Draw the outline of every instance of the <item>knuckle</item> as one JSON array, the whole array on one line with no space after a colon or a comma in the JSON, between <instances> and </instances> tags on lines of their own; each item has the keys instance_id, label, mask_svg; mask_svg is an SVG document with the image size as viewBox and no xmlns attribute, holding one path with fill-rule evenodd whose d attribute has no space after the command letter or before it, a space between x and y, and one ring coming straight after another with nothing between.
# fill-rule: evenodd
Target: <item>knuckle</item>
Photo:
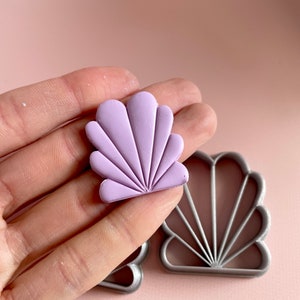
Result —
<instances>
[{"instance_id":1,"label":"knuckle","mask_svg":"<svg viewBox=\"0 0 300 300\"><path fill-rule=\"evenodd\" d=\"M73 200L71 205L74 205L74 211L78 212L78 216L84 216L87 220L92 221L99 217L99 209L98 202L99 204L98 196L99 182L98 178L90 176L85 177L79 177L79 179L84 179L79 181L74 181L74 189L70 193ZM86 192L87 188L90 192L88 193Z\"/></svg>"},{"instance_id":2,"label":"knuckle","mask_svg":"<svg viewBox=\"0 0 300 300\"><path fill-rule=\"evenodd\" d=\"M3 300L16 300L21 298L17 298L19 297L15 295L14 289L7 289L3 291L0 295L0 299ZM25 299L25 293L23 293L23 299ZM33 298L31 295L30 298L27 299L33 299ZM28 292L27 295L28 297Z\"/></svg>"},{"instance_id":3,"label":"knuckle","mask_svg":"<svg viewBox=\"0 0 300 300\"><path fill-rule=\"evenodd\" d=\"M61 128L60 131L61 130L62 139L64 142L64 147L66 151L63 152L66 153L66 161L74 163L79 167L83 164L87 163L88 162L86 150L84 147L85 144L83 140L84 138L84 133L83 135L84 128L82 124L78 124L72 124L65 128ZM61 149L58 149L59 152L61 152Z\"/></svg>"},{"instance_id":4,"label":"knuckle","mask_svg":"<svg viewBox=\"0 0 300 300\"><path fill-rule=\"evenodd\" d=\"M69 96L72 100L72 105L74 105L79 113L82 113L84 109L84 94L81 86L79 85L74 85L72 81L68 79L70 74L69 75L65 75L60 77L58 80L65 88L68 91L69 95Z\"/></svg>"},{"instance_id":5,"label":"knuckle","mask_svg":"<svg viewBox=\"0 0 300 300\"><path fill-rule=\"evenodd\" d=\"M27 143L29 140L26 124L22 110L23 109L22 104L18 98L10 96L8 99L9 106L7 105L5 110L0 107L0 124L1 124L0 128L6 132L2 135L14 136L20 140L20 144ZM1 136L1 130L0 133Z\"/></svg>"},{"instance_id":6,"label":"knuckle","mask_svg":"<svg viewBox=\"0 0 300 300\"><path fill-rule=\"evenodd\" d=\"M12 205L15 201L15 197L14 197L12 189L11 190L10 186L3 177L1 173L0 176L0 210L7 209L9 205Z\"/></svg>"},{"instance_id":7,"label":"knuckle","mask_svg":"<svg viewBox=\"0 0 300 300\"><path fill-rule=\"evenodd\" d=\"M7 234L6 236L7 244L10 250L10 252L13 258L14 262L15 265L19 265L32 251L32 246L30 242L30 239L27 238L21 227L16 223L11 223L7 228Z\"/></svg>"},{"instance_id":8,"label":"knuckle","mask_svg":"<svg viewBox=\"0 0 300 300\"><path fill-rule=\"evenodd\" d=\"M119 244L123 242L132 250L133 250L139 247L141 243L137 238L132 229L130 218L120 210L115 210L114 212L116 213L107 215L106 220L108 221L109 225L109 230L111 234L114 238L117 244L118 243Z\"/></svg>"},{"instance_id":9,"label":"knuckle","mask_svg":"<svg viewBox=\"0 0 300 300\"><path fill-rule=\"evenodd\" d=\"M5 288L5 290L1 293L0 294L0 300L13 300L24 299L37 300L41 299L39 292L36 288L33 282L28 282L30 283L19 285L14 285L14 283L11 287Z\"/></svg>"},{"instance_id":10,"label":"knuckle","mask_svg":"<svg viewBox=\"0 0 300 300\"><path fill-rule=\"evenodd\" d=\"M65 286L75 295L81 295L84 291L84 287L83 289L84 284L89 277L90 272L90 268L85 259L83 254L74 247L67 245L69 244L65 244L61 249L61 259L58 259L57 264L57 274L62 282L64 286Z\"/></svg>"}]
</instances>

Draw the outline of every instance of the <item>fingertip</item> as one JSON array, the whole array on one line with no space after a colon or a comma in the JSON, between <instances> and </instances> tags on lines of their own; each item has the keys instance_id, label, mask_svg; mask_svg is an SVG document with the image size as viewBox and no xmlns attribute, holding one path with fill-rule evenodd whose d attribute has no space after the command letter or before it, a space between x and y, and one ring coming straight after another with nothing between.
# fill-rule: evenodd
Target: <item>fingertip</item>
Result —
<instances>
[{"instance_id":1,"label":"fingertip","mask_svg":"<svg viewBox=\"0 0 300 300\"><path fill-rule=\"evenodd\" d=\"M180 134L184 140L184 150L180 159L180 160L184 161L188 157L195 151L203 144L209 140L214 134L216 129L217 124L217 120L216 115L214 111L208 104L202 103L195 103L185 107L175 115L175 121L173 127L173 132Z\"/></svg>"},{"instance_id":2,"label":"fingertip","mask_svg":"<svg viewBox=\"0 0 300 300\"><path fill-rule=\"evenodd\" d=\"M177 86L177 89L182 96L182 101L187 105L194 103L201 103L202 101L202 96L200 88L193 82L189 80L182 78L174 78L170 80L173 84Z\"/></svg>"},{"instance_id":3,"label":"fingertip","mask_svg":"<svg viewBox=\"0 0 300 300\"><path fill-rule=\"evenodd\" d=\"M160 105L168 105L172 109L173 113L177 113L179 111L184 107L190 105L194 103L201 103L202 99L200 90L199 90L198 86L191 81L181 78L174 78L168 80L150 85L144 90L151 92L155 96L158 101Z\"/></svg>"},{"instance_id":4,"label":"fingertip","mask_svg":"<svg viewBox=\"0 0 300 300\"><path fill-rule=\"evenodd\" d=\"M213 108L209 105L205 103L202 103L201 105L202 127L206 133L207 139L209 139L214 136L215 133L217 128L217 117L216 113Z\"/></svg>"}]
</instances>

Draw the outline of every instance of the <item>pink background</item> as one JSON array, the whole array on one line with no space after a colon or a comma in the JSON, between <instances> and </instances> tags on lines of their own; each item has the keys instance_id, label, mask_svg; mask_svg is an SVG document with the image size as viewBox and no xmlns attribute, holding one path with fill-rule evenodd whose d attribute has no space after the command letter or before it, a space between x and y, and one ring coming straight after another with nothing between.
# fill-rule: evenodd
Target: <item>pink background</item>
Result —
<instances>
[{"instance_id":1,"label":"pink background","mask_svg":"<svg viewBox=\"0 0 300 300\"><path fill-rule=\"evenodd\" d=\"M259 171L266 178L267 192L265 203L272 215L272 228L266 240L272 254L271 268L263 277L252 279L239 279L184 275L170 275L162 269L157 256L157 237L152 239L151 252L143 266L144 280L139 290L133 294L121 295L95 288L80 299L290 299L297 299L300 291L300 216L300 194L299 190L300 168L300 53L300 2L296 0L212 1L207 0L169 1L155 0L149 1L85 0L1 1L0 18L1 55L0 92L91 65L120 65L128 68L138 76L143 85L172 77L185 77L197 83L201 88L204 100L216 110L218 117L218 129L215 137L201 149L211 154L223 151L238 151L245 157L253 170Z\"/></svg>"}]
</instances>

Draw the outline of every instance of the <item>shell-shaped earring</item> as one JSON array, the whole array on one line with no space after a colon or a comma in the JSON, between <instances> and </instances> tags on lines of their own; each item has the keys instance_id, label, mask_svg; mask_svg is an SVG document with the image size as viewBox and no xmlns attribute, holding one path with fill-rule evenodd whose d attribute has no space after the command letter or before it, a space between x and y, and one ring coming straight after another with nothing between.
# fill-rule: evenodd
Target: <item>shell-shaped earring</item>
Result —
<instances>
[{"instance_id":1,"label":"shell-shaped earring","mask_svg":"<svg viewBox=\"0 0 300 300\"><path fill-rule=\"evenodd\" d=\"M251 277L261 275L267 271L270 261L270 254L266 245L263 240L270 227L270 215L262 203L265 192L265 182L259 174L250 170L244 159L237 153L227 152L211 157L202 152L197 152L184 163L190 172L190 178L189 183L185 185L183 198L176 208L165 221L162 227L167 236L161 248L161 259L164 266L171 271L177 272L200 273L220 275L243 276Z\"/></svg>"},{"instance_id":2,"label":"shell-shaped earring","mask_svg":"<svg viewBox=\"0 0 300 300\"><path fill-rule=\"evenodd\" d=\"M173 114L169 106L158 106L157 102L153 95L147 92L139 92L132 96L125 105L119 100L108 100L102 103L97 110L96 121L89 122L86 127L87 136L96 149L90 156L90 163L93 170L105 179L100 186L100 198L105 202L109 203L181 185L188 181L188 173L184 165L177 161L183 150L183 140L180 135L171 133L173 121Z\"/></svg>"}]
</instances>

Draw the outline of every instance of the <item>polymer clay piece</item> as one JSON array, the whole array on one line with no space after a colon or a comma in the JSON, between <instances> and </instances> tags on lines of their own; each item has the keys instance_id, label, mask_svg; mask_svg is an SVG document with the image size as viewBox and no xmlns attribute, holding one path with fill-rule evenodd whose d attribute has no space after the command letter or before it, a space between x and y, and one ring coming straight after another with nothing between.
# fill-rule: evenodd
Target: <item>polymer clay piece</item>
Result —
<instances>
[{"instance_id":1,"label":"polymer clay piece","mask_svg":"<svg viewBox=\"0 0 300 300\"><path fill-rule=\"evenodd\" d=\"M161 247L161 259L164 266L170 271L177 272L249 277L263 275L267 270L270 263L270 254L266 245L263 241L270 227L270 215L262 203L265 193L265 183L260 174L251 171L244 159L238 153L230 152L221 153L213 157L199 151L185 163L190 172L190 178L189 183L184 185L184 195L177 207L165 221L162 227L167 236Z\"/></svg>"},{"instance_id":2,"label":"polymer clay piece","mask_svg":"<svg viewBox=\"0 0 300 300\"><path fill-rule=\"evenodd\" d=\"M184 165L177 161L183 150L183 140L180 135L171 133L173 122L173 114L170 108L164 105L158 106L157 102L153 95L147 92L138 92L127 101L126 107L120 100L108 100L102 103L97 110L96 121L89 122L86 127L87 137L97 150L91 153L90 162L92 169L105 180L101 183L99 193L102 200L109 203L181 185L188 181L188 172Z\"/></svg>"}]
</instances>

